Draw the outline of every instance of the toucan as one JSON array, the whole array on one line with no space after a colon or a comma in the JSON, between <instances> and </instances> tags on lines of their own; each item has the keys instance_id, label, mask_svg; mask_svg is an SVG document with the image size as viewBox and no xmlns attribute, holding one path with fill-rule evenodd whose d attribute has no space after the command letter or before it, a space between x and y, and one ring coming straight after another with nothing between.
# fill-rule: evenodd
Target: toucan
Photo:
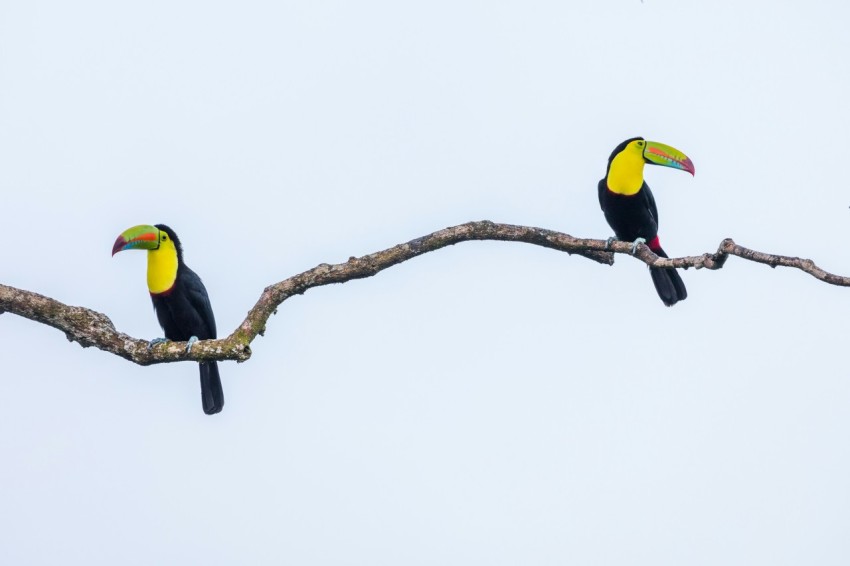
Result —
<instances>
[{"instance_id":1,"label":"toucan","mask_svg":"<svg viewBox=\"0 0 850 566\"><path fill-rule=\"evenodd\" d=\"M149 291L159 323L166 337L152 340L151 345L167 340L188 342L188 351L196 341L216 338L216 325L209 297L201 278L184 263L182 245L175 232L165 224L135 226L124 231L115 241L112 251L113 256L120 251L137 249L148 250L147 281ZM203 411L209 415L219 413L225 404L217 362L200 362L200 379Z\"/></svg>"},{"instance_id":2,"label":"toucan","mask_svg":"<svg viewBox=\"0 0 850 566\"><path fill-rule=\"evenodd\" d=\"M649 164L665 166L689 172L694 176L695 171L693 163L684 153L668 145L635 137L620 143L610 155L605 177L599 181L598 190L599 202L608 223L615 233L617 239L634 243L632 249L633 253L640 243L646 243L655 254L664 258L668 257L660 245L658 234L658 212L654 197L643 177L644 165ZM688 297L682 278L675 269L650 267L650 272L657 292L665 306L671 306Z\"/></svg>"}]
</instances>

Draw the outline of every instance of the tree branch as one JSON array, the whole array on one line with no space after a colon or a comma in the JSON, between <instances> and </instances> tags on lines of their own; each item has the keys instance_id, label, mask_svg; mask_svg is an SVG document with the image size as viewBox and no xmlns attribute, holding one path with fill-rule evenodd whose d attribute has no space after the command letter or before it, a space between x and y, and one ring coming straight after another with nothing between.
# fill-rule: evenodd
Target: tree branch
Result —
<instances>
[{"instance_id":1,"label":"tree branch","mask_svg":"<svg viewBox=\"0 0 850 566\"><path fill-rule=\"evenodd\" d=\"M228 360L245 361L251 357L250 344L258 335L262 335L269 318L286 299L316 287L370 277L385 269L423 254L465 241L488 240L522 242L582 256L612 266L615 253L631 254L631 243L615 241L608 247L605 240L579 238L546 229L478 221L447 228L393 247L339 264L322 264L266 288L243 322L225 339L197 341L190 353L185 351L186 343L168 342L149 348L147 341L131 337L116 330L110 319L104 314L82 307L69 306L49 297L0 284L0 314L6 311L56 328L64 332L68 340L77 342L84 347L93 346L141 365L180 361ZM645 244L638 247L635 257L648 265L660 267L721 269L730 255L774 267L781 266L797 268L831 285L850 286L850 278L829 273L818 267L812 260L770 254L748 249L725 238L715 253L677 258L659 258Z\"/></svg>"}]
</instances>

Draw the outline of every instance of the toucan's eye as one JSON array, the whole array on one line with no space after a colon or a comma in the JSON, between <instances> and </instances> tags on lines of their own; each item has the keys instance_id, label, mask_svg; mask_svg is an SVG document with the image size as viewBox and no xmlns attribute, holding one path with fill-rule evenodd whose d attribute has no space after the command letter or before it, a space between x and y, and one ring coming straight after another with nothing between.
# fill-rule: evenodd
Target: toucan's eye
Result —
<instances>
[{"instance_id":1,"label":"toucan's eye","mask_svg":"<svg viewBox=\"0 0 850 566\"><path fill-rule=\"evenodd\" d=\"M644 142L642 141L638 141L637 143L638 147L642 147L644 146Z\"/></svg>"},{"instance_id":2,"label":"toucan's eye","mask_svg":"<svg viewBox=\"0 0 850 566\"><path fill-rule=\"evenodd\" d=\"M165 234L162 235L162 240L164 241L168 239L167 235Z\"/></svg>"}]
</instances>

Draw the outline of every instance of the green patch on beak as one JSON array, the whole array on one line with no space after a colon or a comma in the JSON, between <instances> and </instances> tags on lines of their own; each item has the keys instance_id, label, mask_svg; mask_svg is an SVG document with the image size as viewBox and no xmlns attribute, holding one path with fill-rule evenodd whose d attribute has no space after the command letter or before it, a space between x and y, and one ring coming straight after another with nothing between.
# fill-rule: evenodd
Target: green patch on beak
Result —
<instances>
[{"instance_id":1,"label":"green patch on beak","mask_svg":"<svg viewBox=\"0 0 850 566\"><path fill-rule=\"evenodd\" d=\"M695 171L693 162L682 152L671 146L657 142L647 141L643 153L644 159L649 163L678 169L686 171L694 175Z\"/></svg>"}]
</instances>

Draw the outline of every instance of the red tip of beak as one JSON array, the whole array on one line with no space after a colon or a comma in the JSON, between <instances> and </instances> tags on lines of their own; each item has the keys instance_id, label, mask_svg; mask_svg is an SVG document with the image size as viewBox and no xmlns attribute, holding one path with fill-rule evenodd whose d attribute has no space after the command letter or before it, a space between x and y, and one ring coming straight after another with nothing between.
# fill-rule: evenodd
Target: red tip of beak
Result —
<instances>
[{"instance_id":1,"label":"red tip of beak","mask_svg":"<svg viewBox=\"0 0 850 566\"><path fill-rule=\"evenodd\" d=\"M682 163L684 170L688 172L693 176L695 175L695 168L693 163L690 158L686 158Z\"/></svg>"},{"instance_id":2,"label":"red tip of beak","mask_svg":"<svg viewBox=\"0 0 850 566\"><path fill-rule=\"evenodd\" d=\"M127 240L123 236L119 236L116 240L113 246L112 251L112 256L113 256L120 251L122 251L123 247L127 244Z\"/></svg>"}]
</instances>

